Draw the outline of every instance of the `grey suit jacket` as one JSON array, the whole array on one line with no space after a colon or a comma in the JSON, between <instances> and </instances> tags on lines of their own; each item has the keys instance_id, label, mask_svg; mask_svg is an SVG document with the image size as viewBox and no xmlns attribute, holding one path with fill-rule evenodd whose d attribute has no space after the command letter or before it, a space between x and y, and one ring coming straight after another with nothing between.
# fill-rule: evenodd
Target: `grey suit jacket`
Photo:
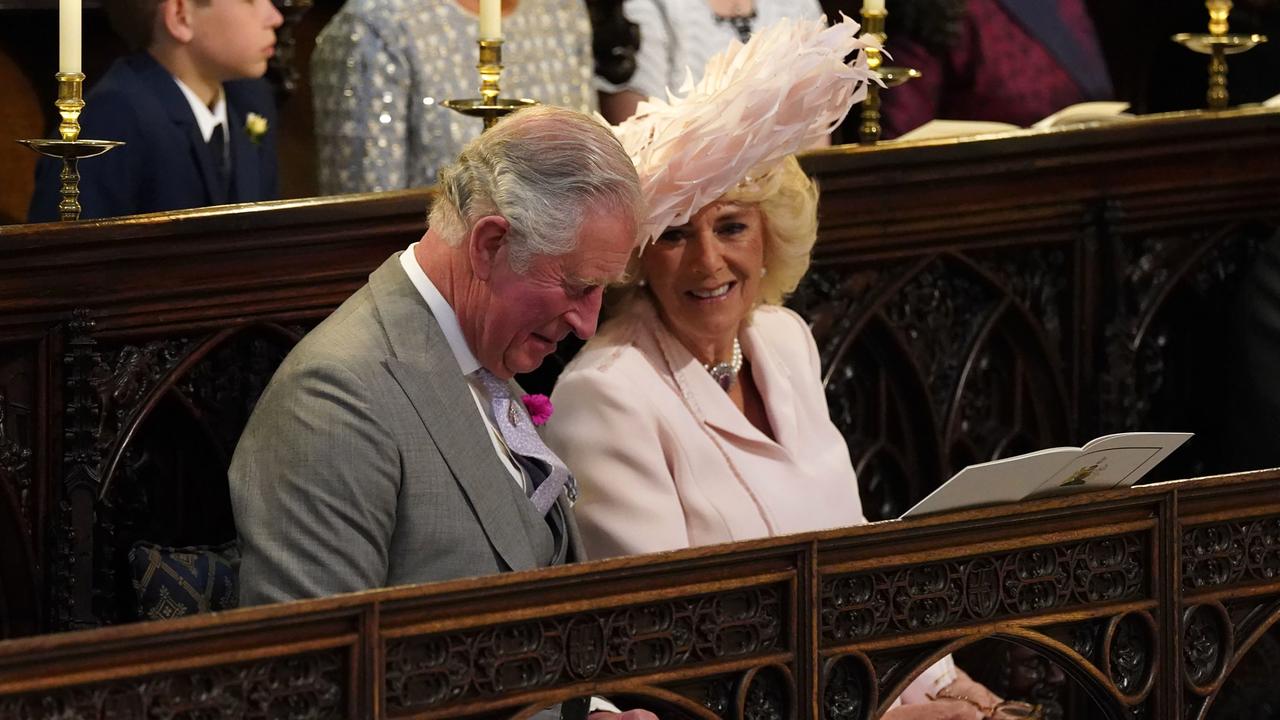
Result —
<instances>
[{"instance_id":1,"label":"grey suit jacket","mask_svg":"<svg viewBox=\"0 0 1280 720\"><path fill-rule=\"evenodd\" d=\"M371 275L368 282L313 331L288 355L263 393L237 447L229 473L232 504L241 543L241 604L250 605L390 586L536 568L554 562L557 542L569 561L584 557L564 496L551 523L538 514L497 457L482 418L444 336L425 303L394 256Z\"/></svg>"}]
</instances>

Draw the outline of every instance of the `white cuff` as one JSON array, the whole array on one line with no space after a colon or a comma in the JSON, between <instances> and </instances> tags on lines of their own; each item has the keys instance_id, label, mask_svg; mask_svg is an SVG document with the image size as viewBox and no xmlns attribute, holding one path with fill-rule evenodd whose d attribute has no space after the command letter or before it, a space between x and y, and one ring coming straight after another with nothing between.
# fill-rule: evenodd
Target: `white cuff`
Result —
<instances>
[{"instance_id":1,"label":"white cuff","mask_svg":"<svg viewBox=\"0 0 1280 720\"><path fill-rule=\"evenodd\" d=\"M596 696L591 696L589 704L589 713L604 711L604 712L621 713L620 709L615 705L604 698Z\"/></svg>"}]
</instances>

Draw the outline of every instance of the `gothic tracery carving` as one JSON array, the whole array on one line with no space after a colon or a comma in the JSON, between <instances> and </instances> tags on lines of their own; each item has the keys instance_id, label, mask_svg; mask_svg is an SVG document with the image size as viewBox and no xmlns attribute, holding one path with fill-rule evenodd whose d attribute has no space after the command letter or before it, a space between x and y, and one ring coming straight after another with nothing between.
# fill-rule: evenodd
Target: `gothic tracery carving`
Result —
<instances>
[{"instance_id":1,"label":"gothic tracery carving","mask_svg":"<svg viewBox=\"0 0 1280 720\"><path fill-rule=\"evenodd\" d=\"M343 718L347 715L345 661L341 650L329 650L321 652L243 664L222 666L79 686L0 699L0 717L12 720L39 720L45 718L98 718L121 717L152 718L244 718L262 720L281 717Z\"/></svg>"},{"instance_id":2,"label":"gothic tracery carving","mask_svg":"<svg viewBox=\"0 0 1280 720\"><path fill-rule=\"evenodd\" d=\"M743 695L742 720L795 720L795 704L790 680L780 667L767 666L748 674L748 679Z\"/></svg>"},{"instance_id":3,"label":"gothic tracery carving","mask_svg":"<svg viewBox=\"0 0 1280 720\"><path fill-rule=\"evenodd\" d=\"M748 657L779 648L784 642L784 590L773 586L731 591L687 599L534 620L476 632L460 632L397 639L388 643L386 651L386 699L389 707L401 709L436 707L469 698L490 696L503 692L544 687L566 680L596 680L633 675L728 657Z\"/></svg>"},{"instance_id":4,"label":"gothic tracery carving","mask_svg":"<svg viewBox=\"0 0 1280 720\"><path fill-rule=\"evenodd\" d=\"M1008 294L1015 299L1037 320L1055 355L1060 358L1066 344L1062 319L1069 286L1070 271L1064 248L1059 246L1022 248L1016 253L1002 253L998 255L981 256L977 258L982 265L999 276L1006 283Z\"/></svg>"},{"instance_id":5,"label":"gothic tracery carving","mask_svg":"<svg viewBox=\"0 0 1280 720\"><path fill-rule=\"evenodd\" d=\"M826 576L822 580L822 639L828 644L858 641L889 634L959 625L1050 610L1140 597L1144 590L1144 569L1148 562L1146 545L1142 534L1128 534L937 563L926 563L902 568Z\"/></svg>"},{"instance_id":6,"label":"gothic tracery carving","mask_svg":"<svg viewBox=\"0 0 1280 720\"><path fill-rule=\"evenodd\" d=\"M823 720L862 720L867 717L872 701L873 680L869 675L870 667L868 661L857 655L846 655L828 662L824 678L822 705Z\"/></svg>"},{"instance_id":7,"label":"gothic tracery carving","mask_svg":"<svg viewBox=\"0 0 1280 720\"><path fill-rule=\"evenodd\" d=\"M1258 582L1272 581L1280 577L1280 517L1274 516L1249 520L1241 520L1200 525L1184 528L1182 536L1182 582L1184 591L1233 586Z\"/></svg>"},{"instance_id":8,"label":"gothic tracery carving","mask_svg":"<svg viewBox=\"0 0 1280 720\"><path fill-rule=\"evenodd\" d=\"M21 442L12 434L9 426L10 422L9 402L4 392L0 388L0 480L6 481L10 486L18 502L18 508L25 532L29 537L33 534L32 497L32 451L29 446Z\"/></svg>"},{"instance_id":9,"label":"gothic tracery carving","mask_svg":"<svg viewBox=\"0 0 1280 720\"><path fill-rule=\"evenodd\" d=\"M1199 605L1185 611L1183 617L1183 665L1185 678L1194 688L1206 688L1215 682L1230 656L1230 625L1224 611L1215 605Z\"/></svg>"},{"instance_id":10,"label":"gothic tracery carving","mask_svg":"<svg viewBox=\"0 0 1280 720\"><path fill-rule=\"evenodd\" d=\"M884 317L899 334L923 371L929 397L938 417L943 417L957 385L964 360L979 330L997 304L998 298L992 288L974 281L968 274L951 270L940 261L935 261L911 277L893 296L885 307Z\"/></svg>"},{"instance_id":11,"label":"gothic tracery carving","mask_svg":"<svg viewBox=\"0 0 1280 720\"><path fill-rule=\"evenodd\" d=\"M1149 684L1154 667L1153 658L1154 647L1153 622L1146 613L1132 612L1117 618L1110 630L1107 640L1106 665L1109 677L1119 692L1126 696L1134 697L1142 694Z\"/></svg>"}]
</instances>

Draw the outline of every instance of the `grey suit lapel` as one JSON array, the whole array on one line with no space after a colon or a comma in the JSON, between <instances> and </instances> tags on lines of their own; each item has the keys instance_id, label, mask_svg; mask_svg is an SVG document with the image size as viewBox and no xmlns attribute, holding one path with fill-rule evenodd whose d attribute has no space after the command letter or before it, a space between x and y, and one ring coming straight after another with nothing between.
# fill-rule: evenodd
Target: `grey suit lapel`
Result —
<instances>
[{"instance_id":1,"label":"grey suit lapel","mask_svg":"<svg viewBox=\"0 0 1280 720\"><path fill-rule=\"evenodd\" d=\"M564 522L564 531L568 541L567 554L564 561L568 563L572 563L585 561L587 557L571 506L566 496L562 494L556 501L562 512L561 516Z\"/></svg>"},{"instance_id":2,"label":"grey suit lapel","mask_svg":"<svg viewBox=\"0 0 1280 720\"><path fill-rule=\"evenodd\" d=\"M490 447L487 430L443 334L428 307L401 268L399 258L396 254L370 276L370 288L394 355L386 360L387 367L410 401L471 504L488 539L511 570L531 569L538 566L523 532L518 508L512 503L511 477Z\"/></svg>"}]
</instances>

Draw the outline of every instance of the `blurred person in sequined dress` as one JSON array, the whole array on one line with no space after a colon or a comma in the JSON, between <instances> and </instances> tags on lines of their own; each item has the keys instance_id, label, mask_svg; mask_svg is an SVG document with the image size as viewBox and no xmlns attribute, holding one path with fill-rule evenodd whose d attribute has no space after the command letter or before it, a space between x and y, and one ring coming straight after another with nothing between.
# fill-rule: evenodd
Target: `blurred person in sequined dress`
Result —
<instances>
[{"instance_id":1,"label":"blurred person in sequined dress","mask_svg":"<svg viewBox=\"0 0 1280 720\"><path fill-rule=\"evenodd\" d=\"M445 108L441 101L478 96L477 58L478 0L349 0L320 33L311 63L319 188L322 194L392 190L436 184L438 170L455 157L467 142L479 135L483 122ZM530 98L542 103L588 112L596 110L596 94L591 84L593 63L590 21L583 0L503 0L504 68L501 84L503 96Z\"/></svg>"},{"instance_id":2,"label":"blurred person in sequined dress","mask_svg":"<svg viewBox=\"0 0 1280 720\"><path fill-rule=\"evenodd\" d=\"M701 76L709 59L736 40L744 43L756 32L784 18L815 19L823 15L818 0L625 0L621 5L626 19L638 27L640 43L634 58L634 73L627 79L610 78L597 73L596 82L601 91L601 111L610 122L619 123L634 113L639 102L649 97L665 98L667 89L679 90L689 72L695 78Z\"/></svg>"}]
</instances>

